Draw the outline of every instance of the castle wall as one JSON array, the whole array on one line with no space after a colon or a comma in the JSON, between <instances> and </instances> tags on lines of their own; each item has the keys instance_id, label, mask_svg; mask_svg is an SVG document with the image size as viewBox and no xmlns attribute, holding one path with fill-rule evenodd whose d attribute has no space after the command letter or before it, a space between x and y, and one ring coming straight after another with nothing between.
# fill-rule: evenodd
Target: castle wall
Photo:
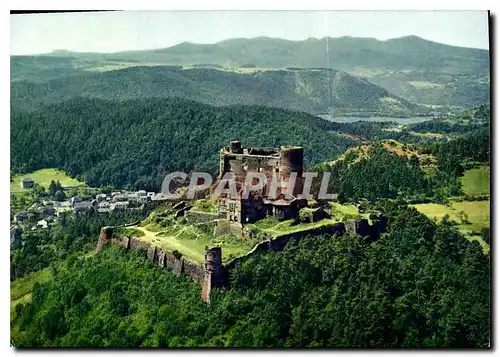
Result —
<instances>
[{"instance_id":1,"label":"castle wall","mask_svg":"<svg viewBox=\"0 0 500 357\"><path fill-rule=\"evenodd\" d=\"M243 256L238 257L223 265L221 247L205 247L205 261L204 266L183 257L181 253L177 251L169 252L142 240L136 237L129 238L121 236L112 238L113 227L103 227L96 250L101 248L106 244L116 244L125 249L142 253L144 257L161 267L168 267L175 274L184 274L190 277L193 281L202 286L202 300L210 304L210 293L213 288L229 284L231 271L239 264L262 253L281 250L293 239L303 239L317 236L350 233L355 233L375 240L379 238L381 232L386 231L387 219L382 215L373 225L369 225L366 219L358 221L353 219L337 223L303 231L286 234L268 239L255 245L253 249ZM254 233L241 226L241 232L246 232L247 236ZM232 224L228 225L234 229L239 228Z\"/></svg>"},{"instance_id":2,"label":"castle wall","mask_svg":"<svg viewBox=\"0 0 500 357\"><path fill-rule=\"evenodd\" d=\"M218 218L219 217L217 213L201 212L191 210L189 211L184 212L184 218L185 216L187 222L193 224L206 223L211 222Z\"/></svg>"}]
</instances>

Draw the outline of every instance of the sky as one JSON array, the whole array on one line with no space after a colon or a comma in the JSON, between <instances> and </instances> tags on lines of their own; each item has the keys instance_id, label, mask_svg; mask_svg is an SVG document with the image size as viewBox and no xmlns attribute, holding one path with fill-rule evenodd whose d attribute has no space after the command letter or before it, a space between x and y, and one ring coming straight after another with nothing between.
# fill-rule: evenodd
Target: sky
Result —
<instances>
[{"instance_id":1,"label":"sky","mask_svg":"<svg viewBox=\"0 0 500 357\"><path fill-rule=\"evenodd\" d=\"M197 43L213 43L230 38L250 38L260 36L265 36L296 40L302 40L311 37L320 38L325 36L336 37L346 36L359 37L372 37L382 40L410 35L414 35L430 40L450 45L485 49L489 49L488 16L487 11L126 11L120 12L68 13L10 15L11 41L11 55L18 55L47 53L60 49L81 52L112 52L164 48L186 41Z\"/></svg>"}]
</instances>

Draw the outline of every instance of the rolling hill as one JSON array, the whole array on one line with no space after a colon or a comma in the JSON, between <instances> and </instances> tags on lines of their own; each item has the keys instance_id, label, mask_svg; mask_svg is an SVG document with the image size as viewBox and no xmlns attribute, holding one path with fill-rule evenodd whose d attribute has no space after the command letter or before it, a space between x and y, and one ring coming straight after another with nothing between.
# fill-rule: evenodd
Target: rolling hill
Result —
<instances>
[{"instance_id":1,"label":"rolling hill","mask_svg":"<svg viewBox=\"0 0 500 357\"><path fill-rule=\"evenodd\" d=\"M229 39L212 44L198 44L186 42L171 47L153 50L110 53L79 53L67 51L59 51L39 56L11 56L11 74L14 81L40 82L71 75L83 75L93 71L105 71L137 66L181 65L187 67L280 69L293 68L329 68L343 71L365 79L408 101L431 106L453 106L468 107L489 103L490 83L489 67L490 62L488 50L450 46L430 41L414 36L409 36L382 41L372 38L357 38L345 36L340 38L310 38L301 42L267 37ZM56 61L48 66L51 60Z\"/></svg>"},{"instance_id":2,"label":"rolling hill","mask_svg":"<svg viewBox=\"0 0 500 357\"><path fill-rule=\"evenodd\" d=\"M133 67L82 75L74 75L51 80L43 83L21 82L11 82L11 97L14 107L30 110L51 103L56 103L75 97L82 97L119 100L138 99L152 97L178 97L217 106L238 104L249 105L262 105L304 111L314 114L355 115L374 115L403 116L428 112L427 108L410 103L365 80L337 70L278 70L254 71L242 73L206 68L185 69L169 66L157 66L153 67Z\"/></svg>"}]
</instances>

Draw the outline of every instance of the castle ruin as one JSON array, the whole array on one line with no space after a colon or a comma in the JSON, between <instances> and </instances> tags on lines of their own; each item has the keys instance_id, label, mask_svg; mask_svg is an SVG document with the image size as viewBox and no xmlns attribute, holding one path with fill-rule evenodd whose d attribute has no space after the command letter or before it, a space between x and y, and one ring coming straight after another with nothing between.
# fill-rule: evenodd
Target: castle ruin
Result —
<instances>
[{"instance_id":1,"label":"castle ruin","mask_svg":"<svg viewBox=\"0 0 500 357\"><path fill-rule=\"evenodd\" d=\"M250 223L268 216L274 216L281 220L284 220L297 217L299 210L307 205L307 201L296 198L302 192L303 184L303 147L251 148L242 146L240 141L232 141L230 146L222 148L220 152L220 159L219 180L228 173L232 174L236 183L237 199L227 194L221 194L218 203L218 212L226 217L228 221L238 224ZM250 192L246 199L243 194L248 188L245 181L247 172L254 172L264 174L266 181L261 189ZM290 179L292 173L297 173L294 188L290 191L285 185ZM273 179L279 182L275 196L271 197L270 190ZM259 182L255 181L251 183L255 185Z\"/></svg>"}]
</instances>

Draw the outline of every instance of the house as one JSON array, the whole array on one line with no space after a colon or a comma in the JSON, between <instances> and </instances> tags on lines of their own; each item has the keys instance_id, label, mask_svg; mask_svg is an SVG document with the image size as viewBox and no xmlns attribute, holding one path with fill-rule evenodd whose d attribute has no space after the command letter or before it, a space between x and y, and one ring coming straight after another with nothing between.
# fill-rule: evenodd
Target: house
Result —
<instances>
[{"instance_id":1,"label":"house","mask_svg":"<svg viewBox=\"0 0 500 357\"><path fill-rule=\"evenodd\" d=\"M45 220L41 220L37 222L37 228L47 229L48 227L48 222Z\"/></svg>"},{"instance_id":2,"label":"house","mask_svg":"<svg viewBox=\"0 0 500 357\"><path fill-rule=\"evenodd\" d=\"M50 205L45 205L42 209L43 215L48 216L54 215L55 211L54 206Z\"/></svg>"},{"instance_id":3,"label":"house","mask_svg":"<svg viewBox=\"0 0 500 357\"><path fill-rule=\"evenodd\" d=\"M55 202L54 204L55 212L56 210L55 214L58 218L61 212L70 211L72 206L70 202L71 201L63 201L61 202Z\"/></svg>"},{"instance_id":4,"label":"house","mask_svg":"<svg viewBox=\"0 0 500 357\"><path fill-rule=\"evenodd\" d=\"M71 205L72 205L70 201L62 201L60 202L55 202L54 205L56 209L59 209L66 208L66 209L71 207Z\"/></svg>"},{"instance_id":5,"label":"house","mask_svg":"<svg viewBox=\"0 0 500 357\"><path fill-rule=\"evenodd\" d=\"M128 201L124 201L122 202L118 202L114 203L111 207L111 210L115 211L116 210L120 210L127 209L129 205L129 203Z\"/></svg>"},{"instance_id":6,"label":"house","mask_svg":"<svg viewBox=\"0 0 500 357\"><path fill-rule=\"evenodd\" d=\"M139 201L139 197L138 193L135 193L131 192L133 193L128 193L124 196L126 196L126 200L128 200L130 202L137 202Z\"/></svg>"},{"instance_id":7,"label":"house","mask_svg":"<svg viewBox=\"0 0 500 357\"><path fill-rule=\"evenodd\" d=\"M111 212L110 203L106 201L102 202L100 202L97 207L97 212L100 213L107 213Z\"/></svg>"},{"instance_id":8,"label":"house","mask_svg":"<svg viewBox=\"0 0 500 357\"><path fill-rule=\"evenodd\" d=\"M147 196L147 192L144 190L140 190L138 191L137 192L137 196L140 197Z\"/></svg>"},{"instance_id":9,"label":"house","mask_svg":"<svg viewBox=\"0 0 500 357\"><path fill-rule=\"evenodd\" d=\"M28 215L27 212L17 212L19 213L14 214L14 222L18 223L22 223L24 221L28 219Z\"/></svg>"},{"instance_id":10,"label":"house","mask_svg":"<svg viewBox=\"0 0 500 357\"><path fill-rule=\"evenodd\" d=\"M26 189L33 188L35 184L35 181L33 179L29 178L23 178L20 180L20 184L21 188Z\"/></svg>"},{"instance_id":11,"label":"house","mask_svg":"<svg viewBox=\"0 0 500 357\"><path fill-rule=\"evenodd\" d=\"M158 193L151 197L151 200L155 202L160 202L169 200L169 196L162 193Z\"/></svg>"},{"instance_id":12,"label":"house","mask_svg":"<svg viewBox=\"0 0 500 357\"><path fill-rule=\"evenodd\" d=\"M76 195L72 197L71 196L70 201L71 205L74 207L77 202L81 202L82 201L80 197L77 195Z\"/></svg>"},{"instance_id":13,"label":"house","mask_svg":"<svg viewBox=\"0 0 500 357\"><path fill-rule=\"evenodd\" d=\"M96 200L99 202L105 201L107 197L107 195L105 194L97 194L96 196Z\"/></svg>"},{"instance_id":14,"label":"house","mask_svg":"<svg viewBox=\"0 0 500 357\"><path fill-rule=\"evenodd\" d=\"M84 213L90 212L92 209L93 208L91 202L87 201L82 201L80 202L76 202L73 207L73 210L75 214Z\"/></svg>"},{"instance_id":15,"label":"house","mask_svg":"<svg viewBox=\"0 0 500 357\"><path fill-rule=\"evenodd\" d=\"M119 195L114 195L112 199L112 202L120 202L127 201L128 197L126 194L117 194Z\"/></svg>"}]
</instances>

